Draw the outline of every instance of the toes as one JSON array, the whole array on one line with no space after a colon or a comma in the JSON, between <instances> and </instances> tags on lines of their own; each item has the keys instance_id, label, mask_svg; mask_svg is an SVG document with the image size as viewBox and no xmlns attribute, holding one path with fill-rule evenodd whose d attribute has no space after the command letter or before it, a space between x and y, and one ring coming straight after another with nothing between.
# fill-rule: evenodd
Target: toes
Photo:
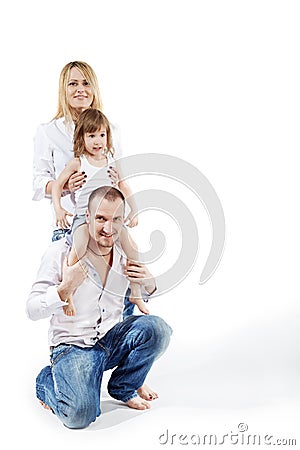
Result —
<instances>
[{"instance_id":1,"label":"toes","mask_svg":"<svg viewBox=\"0 0 300 450\"><path fill-rule=\"evenodd\" d=\"M40 403L44 409L48 410L52 410L51 409L48 405L41 401L40 402Z\"/></svg>"},{"instance_id":2,"label":"toes","mask_svg":"<svg viewBox=\"0 0 300 450\"><path fill-rule=\"evenodd\" d=\"M146 401L142 400L141 398L137 398L135 397L127 402L127 405L131 408L141 410L145 410L150 408L150 404Z\"/></svg>"},{"instance_id":3,"label":"toes","mask_svg":"<svg viewBox=\"0 0 300 450\"><path fill-rule=\"evenodd\" d=\"M142 399L150 401L154 400L158 398L158 394L146 385L144 385L136 391L138 394Z\"/></svg>"}]
</instances>

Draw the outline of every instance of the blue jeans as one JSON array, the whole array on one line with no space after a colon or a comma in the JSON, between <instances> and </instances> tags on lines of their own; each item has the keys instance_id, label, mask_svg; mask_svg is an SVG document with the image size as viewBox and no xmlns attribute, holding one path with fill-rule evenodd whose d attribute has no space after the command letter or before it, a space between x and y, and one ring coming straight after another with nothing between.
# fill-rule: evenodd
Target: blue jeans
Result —
<instances>
[{"instance_id":1,"label":"blue jeans","mask_svg":"<svg viewBox=\"0 0 300 450\"><path fill-rule=\"evenodd\" d=\"M70 229L57 229L53 231L52 238L52 242L59 240L65 237L66 234L70 232Z\"/></svg>"},{"instance_id":2,"label":"blue jeans","mask_svg":"<svg viewBox=\"0 0 300 450\"><path fill-rule=\"evenodd\" d=\"M125 295L124 302L123 319L127 318L128 316L133 315L134 311L135 304L131 303L129 300L130 292L131 294L130 288L128 288Z\"/></svg>"},{"instance_id":3,"label":"blue jeans","mask_svg":"<svg viewBox=\"0 0 300 450\"><path fill-rule=\"evenodd\" d=\"M125 402L137 396L137 389L142 386L147 375L153 363L166 349L169 343L172 330L160 317L148 315L150 316L131 316L116 325L100 340L93 347L81 348L77 346L61 344L52 350L51 359L51 365L44 368L37 377L36 384L36 391L38 399L47 404L67 428L85 428L101 414L100 405L100 391L103 372L114 368L108 384L108 392L115 399Z\"/></svg>"}]
</instances>

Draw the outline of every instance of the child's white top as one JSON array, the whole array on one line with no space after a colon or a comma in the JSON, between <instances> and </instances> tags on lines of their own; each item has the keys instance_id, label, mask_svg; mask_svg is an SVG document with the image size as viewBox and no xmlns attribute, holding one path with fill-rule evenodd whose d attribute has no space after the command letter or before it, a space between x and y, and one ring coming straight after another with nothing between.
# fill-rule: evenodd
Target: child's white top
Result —
<instances>
[{"instance_id":1,"label":"child's white top","mask_svg":"<svg viewBox=\"0 0 300 450\"><path fill-rule=\"evenodd\" d=\"M115 167L115 161L113 157L109 154L107 157L107 165L101 168L95 166L89 163L85 155L80 156L81 166L80 171L84 171L87 176L86 181L82 187L75 192L75 214L80 215L85 214L88 204L89 197L92 192L97 188L105 185L112 186L111 178L109 177L108 170L109 166Z\"/></svg>"}]
</instances>

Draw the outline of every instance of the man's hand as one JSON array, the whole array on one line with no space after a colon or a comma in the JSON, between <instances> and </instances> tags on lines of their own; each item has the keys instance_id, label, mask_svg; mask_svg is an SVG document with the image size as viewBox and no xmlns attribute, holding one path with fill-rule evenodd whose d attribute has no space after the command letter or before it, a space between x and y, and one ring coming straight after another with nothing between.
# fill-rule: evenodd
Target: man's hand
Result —
<instances>
[{"instance_id":1,"label":"man's hand","mask_svg":"<svg viewBox=\"0 0 300 450\"><path fill-rule=\"evenodd\" d=\"M139 263L128 260L126 265L124 269L124 273L127 277L130 282L134 283L138 283L143 286L150 295L156 290L156 285L155 280L153 276L150 272L147 267Z\"/></svg>"},{"instance_id":2,"label":"man's hand","mask_svg":"<svg viewBox=\"0 0 300 450\"><path fill-rule=\"evenodd\" d=\"M68 266L67 261L67 257L66 257L63 264L62 280L60 285L58 286L57 291L62 301L64 301L70 297L82 283L87 276L88 270L86 263L80 260L75 264L71 266Z\"/></svg>"}]
</instances>

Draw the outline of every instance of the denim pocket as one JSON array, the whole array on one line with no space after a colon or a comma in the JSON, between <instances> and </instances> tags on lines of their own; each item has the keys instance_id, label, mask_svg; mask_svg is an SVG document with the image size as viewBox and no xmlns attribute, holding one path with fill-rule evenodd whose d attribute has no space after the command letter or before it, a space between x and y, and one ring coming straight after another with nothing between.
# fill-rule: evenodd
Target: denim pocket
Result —
<instances>
[{"instance_id":1,"label":"denim pocket","mask_svg":"<svg viewBox=\"0 0 300 450\"><path fill-rule=\"evenodd\" d=\"M56 347L53 350L50 357L51 364L52 366L58 362L60 358L68 354L69 354L73 347L69 344L61 344Z\"/></svg>"}]
</instances>

